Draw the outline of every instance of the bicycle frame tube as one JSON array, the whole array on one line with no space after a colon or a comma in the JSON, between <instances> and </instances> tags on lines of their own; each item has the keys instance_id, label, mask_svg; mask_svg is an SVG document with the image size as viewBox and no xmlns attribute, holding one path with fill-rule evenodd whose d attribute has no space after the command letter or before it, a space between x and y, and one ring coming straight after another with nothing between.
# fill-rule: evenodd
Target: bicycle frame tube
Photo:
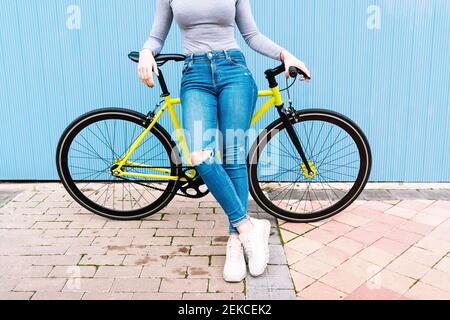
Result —
<instances>
[{"instance_id":1,"label":"bicycle frame tube","mask_svg":"<svg viewBox=\"0 0 450 320\"><path fill-rule=\"evenodd\" d=\"M163 168L149 168L142 164L131 162L129 160L138 147L139 147L155 125L161 118L164 113L168 110L177 136L178 141L181 147L184 159L189 166L191 166L189 159L189 152L184 133L176 113L174 106L181 104L181 98L172 98L169 96L164 97L165 103L159 112L155 115L150 124L141 134L132 145L124 157L118 161L118 176L122 176L139 177L147 179L171 180L176 181L180 179L179 177L165 175L147 174L124 172L121 170L124 166L129 165L137 167L144 167L150 170L169 174L172 170ZM281 93L278 86L267 90L258 91L258 97L271 97L264 104L255 114L252 119L251 126L252 128L272 106L279 106L283 105Z\"/></svg>"},{"instance_id":2,"label":"bicycle frame tube","mask_svg":"<svg viewBox=\"0 0 450 320\"><path fill-rule=\"evenodd\" d=\"M119 169L127 165L138 167L145 167L150 170L170 174L171 170L163 168L148 168L142 164L131 162L129 160L138 147L139 147L158 121L159 121L164 113L168 110L179 142L183 152L186 161L189 165L188 153L188 149L184 135L174 107L176 105L181 104L181 100L178 98L172 98L169 96L165 96L165 103L156 115L155 115L150 124L141 134L132 145L124 157L118 161L117 165L118 165L119 172L118 176L139 177L149 179L170 180L179 181L179 176L173 176L150 174L146 174L127 172L123 172Z\"/></svg>"},{"instance_id":3,"label":"bicycle frame tube","mask_svg":"<svg viewBox=\"0 0 450 320\"><path fill-rule=\"evenodd\" d=\"M278 86L269 90L265 90L259 91L258 96L259 97L270 97L270 98L255 114L252 119L251 126L252 127L257 123L266 112L273 106L279 106L283 104L281 93Z\"/></svg>"}]
</instances>

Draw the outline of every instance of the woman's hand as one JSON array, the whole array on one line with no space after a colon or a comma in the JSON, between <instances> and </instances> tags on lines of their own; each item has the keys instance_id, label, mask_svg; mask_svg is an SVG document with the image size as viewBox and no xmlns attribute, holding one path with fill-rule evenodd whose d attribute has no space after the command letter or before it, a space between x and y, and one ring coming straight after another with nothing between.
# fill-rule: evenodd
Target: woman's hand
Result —
<instances>
[{"instance_id":1,"label":"woman's hand","mask_svg":"<svg viewBox=\"0 0 450 320\"><path fill-rule=\"evenodd\" d=\"M156 62L150 49L143 49L140 53L140 57L138 67L139 78L145 83L148 87L153 88L155 84L153 78L153 71L159 77L158 67Z\"/></svg>"},{"instance_id":2,"label":"woman's hand","mask_svg":"<svg viewBox=\"0 0 450 320\"><path fill-rule=\"evenodd\" d=\"M286 77L289 77L289 68L293 66L298 68L304 72L308 77L310 77L310 73L308 69L304 63L298 59L293 55L287 51L286 50L282 50L280 57L283 62L284 62L286 69L285 73ZM301 80L306 80L304 76L302 74Z\"/></svg>"}]
</instances>

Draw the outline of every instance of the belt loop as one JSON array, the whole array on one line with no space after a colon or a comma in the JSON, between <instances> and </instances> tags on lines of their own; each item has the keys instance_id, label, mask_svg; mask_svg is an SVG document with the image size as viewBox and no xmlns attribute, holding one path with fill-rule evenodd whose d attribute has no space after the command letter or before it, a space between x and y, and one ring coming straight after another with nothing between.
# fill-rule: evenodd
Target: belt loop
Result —
<instances>
[{"instance_id":1,"label":"belt loop","mask_svg":"<svg viewBox=\"0 0 450 320\"><path fill-rule=\"evenodd\" d=\"M224 53L227 60L230 60L230 58L227 50L224 50Z\"/></svg>"}]
</instances>

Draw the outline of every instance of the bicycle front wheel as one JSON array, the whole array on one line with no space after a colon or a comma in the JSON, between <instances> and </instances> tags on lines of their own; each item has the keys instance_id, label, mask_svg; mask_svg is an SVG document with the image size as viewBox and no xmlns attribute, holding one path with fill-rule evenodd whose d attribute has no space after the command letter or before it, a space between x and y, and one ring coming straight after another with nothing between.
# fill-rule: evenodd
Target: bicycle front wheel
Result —
<instances>
[{"instance_id":1,"label":"bicycle front wheel","mask_svg":"<svg viewBox=\"0 0 450 320\"><path fill-rule=\"evenodd\" d=\"M178 149L168 134L161 126L157 125L153 128L133 154L123 170L134 175L118 177L113 174L115 165L122 159L131 146L145 129L148 124L146 117L139 113L124 109L101 109L87 114L74 121L64 132L58 145L56 159L58 173L65 188L78 203L90 211L108 218L120 220L127 220L140 219L156 213L165 207L173 198L178 187L177 181L162 178L166 176L177 177L181 171ZM143 178L133 174L148 174L158 172L159 178Z\"/></svg>"},{"instance_id":2,"label":"bicycle front wheel","mask_svg":"<svg viewBox=\"0 0 450 320\"><path fill-rule=\"evenodd\" d=\"M261 133L251 150L249 156L249 169L250 191L254 199L259 206L270 214L287 221L298 222L314 222L330 217L344 210L359 196L367 183L370 174L372 161L370 147L367 139L361 129L352 121L346 117L332 111L317 109L298 111L290 120L303 148L313 173L309 173L290 139L284 124L281 120L276 121Z\"/></svg>"}]
</instances>

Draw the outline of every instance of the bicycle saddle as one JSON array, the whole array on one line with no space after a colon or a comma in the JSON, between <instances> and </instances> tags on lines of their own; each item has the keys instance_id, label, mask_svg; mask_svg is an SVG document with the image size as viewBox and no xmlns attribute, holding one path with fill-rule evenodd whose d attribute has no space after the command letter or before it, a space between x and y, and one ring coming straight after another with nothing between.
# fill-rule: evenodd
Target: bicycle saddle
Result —
<instances>
[{"instance_id":1,"label":"bicycle saddle","mask_svg":"<svg viewBox=\"0 0 450 320\"><path fill-rule=\"evenodd\" d=\"M155 59L158 64L158 66L162 66L163 65L169 61L173 61L177 62L184 61L186 57L185 55L177 54L160 54L155 57ZM138 63L139 61L140 53L138 52L130 52L128 56L131 61Z\"/></svg>"}]
</instances>

